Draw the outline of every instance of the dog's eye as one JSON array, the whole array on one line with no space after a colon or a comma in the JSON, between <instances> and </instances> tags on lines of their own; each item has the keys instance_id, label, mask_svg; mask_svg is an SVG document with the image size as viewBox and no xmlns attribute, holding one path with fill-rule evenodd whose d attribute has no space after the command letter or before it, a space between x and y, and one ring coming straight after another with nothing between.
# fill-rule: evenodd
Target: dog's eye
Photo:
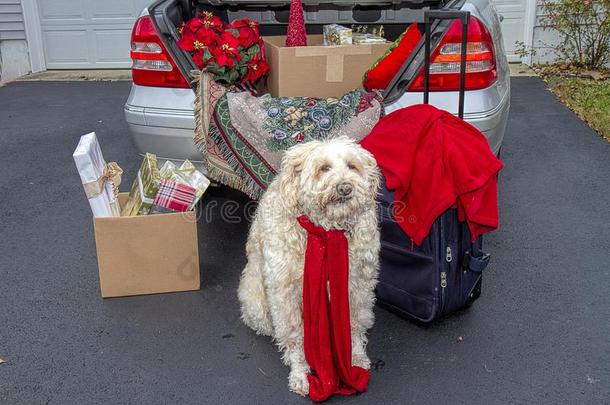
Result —
<instances>
[{"instance_id":1,"label":"dog's eye","mask_svg":"<svg viewBox=\"0 0 610 405\"><path fill-rule=\"evenodd\" d=\"M331 167L331 165L327 164L326 164L320 167L320 169L321 172L326 172L330 171Z\"/></svg>"},{"instance_id":2,"label":"dog's eye","mask_svg":"<svg viewBox=\"0 0 610 405\"><path fill-rule=\"evenodd\" d=\"M358 169L356 165L352 163L348 163L347 167L349 168L347 169L354 171L358 171Z\"/></svg>"}]
</instances>

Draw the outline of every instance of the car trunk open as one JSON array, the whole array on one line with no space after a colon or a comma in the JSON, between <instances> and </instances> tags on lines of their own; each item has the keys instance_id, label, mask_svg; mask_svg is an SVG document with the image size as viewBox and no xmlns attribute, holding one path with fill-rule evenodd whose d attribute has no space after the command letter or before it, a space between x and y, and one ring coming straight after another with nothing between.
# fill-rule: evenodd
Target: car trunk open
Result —
<instances>
[{"instance_id":1,"label":"car trunk open","mask_svg":"<svg viewBox=\"0 0 610 405\"><path fill-rule=\"evenodd\" d=\"M196 67L190 55L177 46L178 37L177 26L203 11L210 11L223 20L228 22L242 18L248 18L259 21L261 34L266 36L285 35L288 20L290 0L194 0L159 0L152 4L148 11L168 52L185 77L190 77L191 73ZM348 26L353 24L372 25L383 24L386 38L391 41L395 40L412 22L423 23L423 14L426 9L459 9L465 0L431 1L407 0L302 0L306 14L306 25L308 34L320 34L325 24L337 23ZM400 96L406 87L413 81L423 65L423 40L416 48L384 95L385 101L392 101ZM432 27L432 50L438 44L444 32L446 32L451 22L446 20L435 22Z\"/></svg>"}]
</instances>

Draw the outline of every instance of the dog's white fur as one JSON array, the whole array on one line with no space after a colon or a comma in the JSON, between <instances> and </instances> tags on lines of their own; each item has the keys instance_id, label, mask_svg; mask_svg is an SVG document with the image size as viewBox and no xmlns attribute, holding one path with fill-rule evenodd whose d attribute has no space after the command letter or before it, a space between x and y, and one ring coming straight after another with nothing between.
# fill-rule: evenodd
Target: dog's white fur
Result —
<instances>
[{"instance_id":1,"label":"dog's white fur","mask_svg":"<svg viewBox=\"0 0 610 405\"><path fill-rule=\"evenodd\" d=\"M350 305L353 364L366 368L370 368L370 361L366 354L367 330L373 326L374 289L377 281L380 242L375 202L379 184L379 170L372 155L351 140L343 137L325 141L314 141L294 146L285 153L280 172L261 199L250 232L246 248L248 261L241 277L238 293L242 320L258 334L272 336L283 355L283 362L290 367L289 388L301 395L307 395L309 390L307 376L309 368L303 353L302 291L304 256L306 244L306 232L297 222L298 216L305 215L313 222L327 229L344 229L349 243L349 301ZM349 183L354 190L349 198L342 198L337 185Z\"/></svg>"}]
</instances>

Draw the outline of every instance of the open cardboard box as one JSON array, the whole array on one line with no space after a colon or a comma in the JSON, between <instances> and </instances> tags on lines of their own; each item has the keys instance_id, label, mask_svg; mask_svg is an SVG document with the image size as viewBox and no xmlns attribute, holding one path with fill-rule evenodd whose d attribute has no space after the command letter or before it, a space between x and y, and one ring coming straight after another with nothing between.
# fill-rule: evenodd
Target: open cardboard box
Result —
<instances>
[{"instance_id":1,"label":"open cardboard box","mask_svg":"<svg viewBox=\"0 0 610 405\"><path fill-rule=\"evenodd\" d=\"M285 36L268 36L263 38L267 60L270 66L270 72L267 81L268 90L273 97L311 97L324 98L333 97L338 98L350 91L362 86L362 79L364 74L390 47L391 43L330 46L323 46L323 35L308 35L308 47L285 47Z\"/></svg>"},{"instance_id":2,"label":"open cardboard box","mask_svg":"<svg viewBox=\"0 0 610 405\"><path fill-rule=\"evenodd\" d=\"M196 290L200 289L200 282L196 211L189 212L161 214L127 217L94 217L94 225L101 293L103 298ZM128 197L128 193L120 193L118 199L122 208Z\"/></svg>"}]
</instances>

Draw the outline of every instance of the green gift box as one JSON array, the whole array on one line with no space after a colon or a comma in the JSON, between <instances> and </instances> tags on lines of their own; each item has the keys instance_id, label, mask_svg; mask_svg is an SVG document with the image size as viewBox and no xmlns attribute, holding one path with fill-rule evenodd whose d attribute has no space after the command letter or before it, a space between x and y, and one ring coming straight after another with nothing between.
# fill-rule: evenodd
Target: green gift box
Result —
<instances>
[{"instance_id":1,"label":"green gift box","mask_svg":"<svg viewBox=\"0 0 610 405\"><path fill-rule=\"evenodd\" d=\"M147 153L144 158L130 191L128 200L123 209L121 215L124 216L131 216L144 215L148 214L159 189L160 181L160 175L155 154Z\"/></svg>"}]
</instances>

